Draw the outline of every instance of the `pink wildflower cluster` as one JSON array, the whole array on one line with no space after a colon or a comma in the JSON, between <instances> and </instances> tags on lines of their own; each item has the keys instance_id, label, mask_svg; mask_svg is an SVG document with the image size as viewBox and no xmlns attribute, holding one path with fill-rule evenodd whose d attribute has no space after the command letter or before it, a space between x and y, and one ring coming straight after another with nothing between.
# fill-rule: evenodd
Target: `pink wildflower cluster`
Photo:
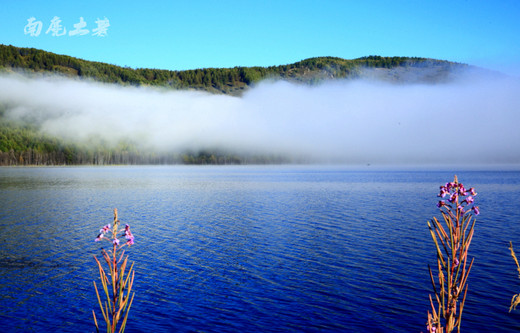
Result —
<instances>
[{"instance_id":1,"label":"pink wildflower cluster","mask_svg":"<svg viewBox=\"0 0 520 333\"><path fill-rule=\"evenodd\" d=\"M476 215L480 214L479 207L474 205L474 198L477 194L473 187L466 189L462 183L450 182L440 187L440 192L438 196L442 198L448 197L448 200L440 200L437 205L439 208L444 207L448 208L449 211L455 207L457 211L463 214L471 210Z\"/></svg>"},{"instance_id":2,"label":"pink wildflower cluster","mask_svg":"<svg viewBox=\"0 0 520 333\"><path fill-rule=\"evenodd\" d=\"M105 239L109 241L111 241L106 236L109 232L112 233L112 243L117 246L121 245L120 244L120 240L116 237L118 236L112 231L110 224L109 224L100 229L98 236L95 239L96 242ZM126 246L134 245L134 237L130 230L130 226L126 223L124 233L123 231L122 236L126 236L125 237L127 241L122 245L128 245Z\"/></svg>"}]
</instances>

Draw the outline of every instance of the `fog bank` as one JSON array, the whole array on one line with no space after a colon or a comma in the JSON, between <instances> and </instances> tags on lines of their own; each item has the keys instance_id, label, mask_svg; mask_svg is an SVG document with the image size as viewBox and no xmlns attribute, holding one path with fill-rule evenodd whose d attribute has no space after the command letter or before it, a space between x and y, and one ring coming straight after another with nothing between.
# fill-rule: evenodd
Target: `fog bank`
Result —
<instances>
[{"instance_id":1,"label":"fog bank","mask_svg":"<svg viewBox=\"0 0 520 333\"><path fill-rule=\"evenodd\" d=\"M125 138L136 140L149 149L179 152L188 149L221 148L229 150L265 153L305 155L325 161L337 161L354 164L504 164L520 164L520 112L519 81L505 78L484 78L468 75L453 83L430 85L420 84L400 85L363 81L332 81L316 86L297 85L284 82L264 82L251 89L241 97L234 97L194 92L117 86L55 77L28 77L4 74L0 78L0 103L6 107L5 115L12 119L24 119L38 124L45 133L81 141L93 136L113 142Z\"/></svg>"}]
</instances>

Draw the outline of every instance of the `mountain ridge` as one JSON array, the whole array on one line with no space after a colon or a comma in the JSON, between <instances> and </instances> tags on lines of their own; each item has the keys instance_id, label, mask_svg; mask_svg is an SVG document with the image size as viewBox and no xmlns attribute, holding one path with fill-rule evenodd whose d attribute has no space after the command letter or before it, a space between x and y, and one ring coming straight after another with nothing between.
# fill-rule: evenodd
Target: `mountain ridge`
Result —
<instances>
[{"instance_id":1,"label":"mountain ridge","mask_svg":"<svg viewBox=\"0 0 520 333\"><path fill-rule=\"evenodd\" d=\"M24 48L0 44L0 70L5 72L22 70L32 73L53 73L69 77L88 78L99 82L138 86L157 86L172 89L206 91L212 93L233 95L238 96L261 80L284 80L292 82L315 85L328 80L365 78L400 83L437 83L451 81L458 72L474 67L469 65L444 60L416 57L387 57L371 55L350 60L332 56L312 57L290 64L264 67L258 66L246 67L238 66L231 68L202 68L178 71L161 69L123 67L102 62L91 61L32 48Z\"/></svg>"}]
</instances>

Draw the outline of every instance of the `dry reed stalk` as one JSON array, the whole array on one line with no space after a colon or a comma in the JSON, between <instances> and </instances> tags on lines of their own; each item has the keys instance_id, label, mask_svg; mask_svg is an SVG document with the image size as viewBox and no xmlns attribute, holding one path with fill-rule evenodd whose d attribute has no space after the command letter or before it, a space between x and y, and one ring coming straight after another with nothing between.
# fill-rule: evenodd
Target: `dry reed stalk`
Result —
<instances>
[{"instance_id":1,"label":"dry reed stalk","mask_svg":"<svg viewBox=\"0 0 520 333\"><path fill-rule=\"evenodd\" d=\"M516 310L516 306L520 304L520 294L517 294L513 296L510 307L509 311L510 313L513 309ZM517 267L517 271L519 272L519 278L520 276L520 265L513 249L512 241L511 243L510 241L510 246L509 248L511 252L511 254L515 262Z\"/></svg>"}]
</instances>

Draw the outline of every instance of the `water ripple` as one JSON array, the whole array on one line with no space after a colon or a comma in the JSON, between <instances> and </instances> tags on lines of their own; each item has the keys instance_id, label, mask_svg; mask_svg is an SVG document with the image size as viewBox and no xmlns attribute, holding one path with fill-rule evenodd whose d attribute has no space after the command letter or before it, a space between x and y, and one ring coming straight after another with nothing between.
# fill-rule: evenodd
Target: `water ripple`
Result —
<instances>
[{"instance_id":1,"label":"water ripple","mask_svg":"<svg viewBox=\"0 0 520 333\"><path fill-rule=\"evenodd\" d=\"M356 172L341 170L279 167L179 168L10 168L0 170L0 245L0 321L5 331L92 331L91 310L97 307L92 281L98 278L92 256L100 254L99 244L93 242L97 229L111 221L111 208L118 207L123 223L131 223L137 244L126 252L136 264L135 299L127 331L184 332L264 332L371 331L414 332L423 330L430 291L427 264L436 262L425 221L437 212L434 207L438 186L454 175L442 172ZM520 175L516 173L500 174L471 172L459 174L459 179L478 188L481 211L494 213L480 217L471 251L475 257L463 326L464 330L513 332L519 329L520 317L507 312L511 296L519 290L519 282L507 249L509 240L520 240L519 215L516 209L520 196ZM507 203L495 193L507 193ZM500 212L492 209L503 202Z\"/></svg>"}]
</instances>

